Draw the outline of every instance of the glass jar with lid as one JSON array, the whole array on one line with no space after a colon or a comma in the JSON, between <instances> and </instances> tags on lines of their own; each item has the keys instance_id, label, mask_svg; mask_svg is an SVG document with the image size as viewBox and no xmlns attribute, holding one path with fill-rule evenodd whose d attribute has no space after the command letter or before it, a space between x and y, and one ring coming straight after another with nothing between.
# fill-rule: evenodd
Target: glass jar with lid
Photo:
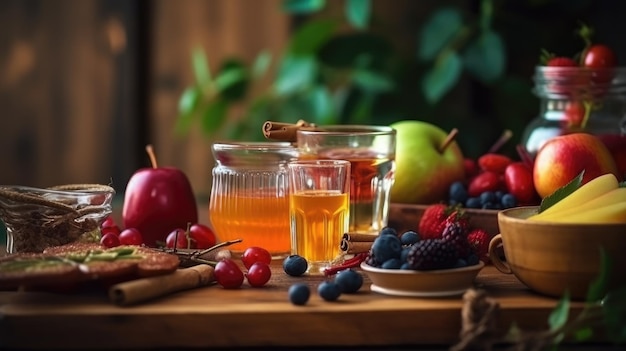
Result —
<instances>
[{"instance_id":1,"label":"glass jar with lid","mask_svg":"<svg viewBox=\"0 0 626 351\"><path fill-rule=\"evenodd\" d=\"M557 67L537 66L533 78L535 84L533 92L540 100L540 108L539 115L525 128L522 138L522 143L531 156L535 154L544 143L553 137L574 132L586 132L596 135L611 134L626 135L626 67L604 68L564 67Z\"/></svg>"},{"instance_id":2,"label":"glass jar with lid","mask_svg":"<svg viewBox=\"0 0 626 351\"><path fill-rule=\"evenodd\" d=\"M216 163L212 173L213 177L209 203L209 217L213 228L221 241L242 239L241 243L228 246L233 253L240 254L248 247L257 246L267 249L274 257L284 257L290 253L289 193L287 171L287 163L291 160L297 159L297 149L288 142L217 142L212 145L212 152Z\"/></svg>"}]
</instances>

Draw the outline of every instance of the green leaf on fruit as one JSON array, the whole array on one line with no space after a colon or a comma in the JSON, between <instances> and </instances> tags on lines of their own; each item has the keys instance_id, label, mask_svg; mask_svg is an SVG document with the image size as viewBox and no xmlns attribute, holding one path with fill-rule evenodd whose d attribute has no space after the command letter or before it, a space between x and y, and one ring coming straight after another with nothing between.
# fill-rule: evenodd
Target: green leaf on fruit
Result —
<instances>
[{"instance_id":1,"label":"green leaf on fruit","mask_svg":"<svg viewBox=\"0 0 626 351\"><path fill-rule=\"evenodd\" d=\"M584 169L581 173L569 182L549 195L542 199L538 213L540 213L549 208L569 195L575 191L581 186L584 173Z\"/></svg>"}]
</instances>

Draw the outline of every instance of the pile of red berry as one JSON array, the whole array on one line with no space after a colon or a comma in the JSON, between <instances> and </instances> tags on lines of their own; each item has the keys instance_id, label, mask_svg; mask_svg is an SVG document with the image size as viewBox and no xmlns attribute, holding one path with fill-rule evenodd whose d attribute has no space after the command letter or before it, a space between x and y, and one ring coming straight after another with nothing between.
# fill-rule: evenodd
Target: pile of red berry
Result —
<instances>
[{"instance_id":1,"label":"pile of red berry","mask_svg":"<svg viewBox=\"0 0 626 351\"><path fill-rule=\"evenodd\" d=\"M215 267L215 278L218 284L227 289L235 289L240 288L243 284L245 278L252 287L262 287L268 282L271 276L271 271L270 264L272 259L271 255L266 249L259 247L248 247L242 254L241 259L242 263L247 270L245 273L234 259L223 259L218 262Z\"/></svg>"},{"instance_id":2,"label":"pile of red berry","mask_svg":"<svg viewBox=\"0 0 626 351\"><path fill-rule=\"evenodd\" d=\"M211 228L201 223L190 223L187 229L177 228L173 230L168 235L164 244L167 248L188 249L206 249L214 246L217 242L217 237ZM127 228L121 229L112 216L108 216L102 223L100 227L101 233L100 243L104 246L108 248L116 247L120 245L144 245L143 235L138 228Z\"/></svg>"}]
</instances>

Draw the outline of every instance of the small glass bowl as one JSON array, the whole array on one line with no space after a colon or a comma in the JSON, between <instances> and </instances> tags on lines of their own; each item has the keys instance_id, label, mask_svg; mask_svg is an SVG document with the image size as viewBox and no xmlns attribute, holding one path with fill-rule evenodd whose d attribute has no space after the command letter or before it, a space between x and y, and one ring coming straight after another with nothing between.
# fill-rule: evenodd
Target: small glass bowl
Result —
<instances>
[{"instance_id":1,"label":"small glass bowl","mask_svg":"<svg viewBox=\"0 0 626 351\"><path fill-rule=\"evenodd\" d=\"M75 185L63 185L47 188L39 188L24 186L0 186L0 218L5 224L7 231L7 250L8 254L29 252L38 253L49 247L62 245L74 242L99 242L100 236L100 224L112 211L111 203L116 191L111 187L97 184L79 184Z\"/></svg>"}]
</instances>

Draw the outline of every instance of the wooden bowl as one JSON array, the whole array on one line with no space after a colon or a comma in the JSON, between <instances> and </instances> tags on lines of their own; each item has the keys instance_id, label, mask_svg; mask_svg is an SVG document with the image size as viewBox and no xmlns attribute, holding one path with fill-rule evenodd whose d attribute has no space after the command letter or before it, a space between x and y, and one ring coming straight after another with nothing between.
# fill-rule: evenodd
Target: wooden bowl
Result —
<instances>
[{"instance_id":1,"label":"wooden bowl","mask_svg":"<svg viewBox=\"0 0 626 351\"><path fill-rule=\"evenodd\" d=\"M391 269L385 269L373 267L363 262L360 267L368 276L372 282L370 289L375 292L388 295L401 296L426 297L440 297L460 295L472 286L474 280L480 270L485 266L482 261L475 265L466 267L450 269L426 271Z\"/></svg>"},{"instance_id":2,"label":"wooden bowl","mask_svg":"<svg viewBox=\"0 0 626 351\"><path fill-rule=\"evenodd\" d=\"M489 254L495 267L503 273L513 274L532 290L548 296L561 297L568 290L572 299L581 300L586 298L590 284L599 277L601 268L601 249L603 248L612 262L611 273L609 277L609 287L626 284L626 224L573 224L529 221L525 219L537 212L538 207L533 207L521 207L504 210L498 213L498 221L500 232L490 241ZM505 260L501 259L495 249L503 245Z\"/></svg>"}]
</instances>

